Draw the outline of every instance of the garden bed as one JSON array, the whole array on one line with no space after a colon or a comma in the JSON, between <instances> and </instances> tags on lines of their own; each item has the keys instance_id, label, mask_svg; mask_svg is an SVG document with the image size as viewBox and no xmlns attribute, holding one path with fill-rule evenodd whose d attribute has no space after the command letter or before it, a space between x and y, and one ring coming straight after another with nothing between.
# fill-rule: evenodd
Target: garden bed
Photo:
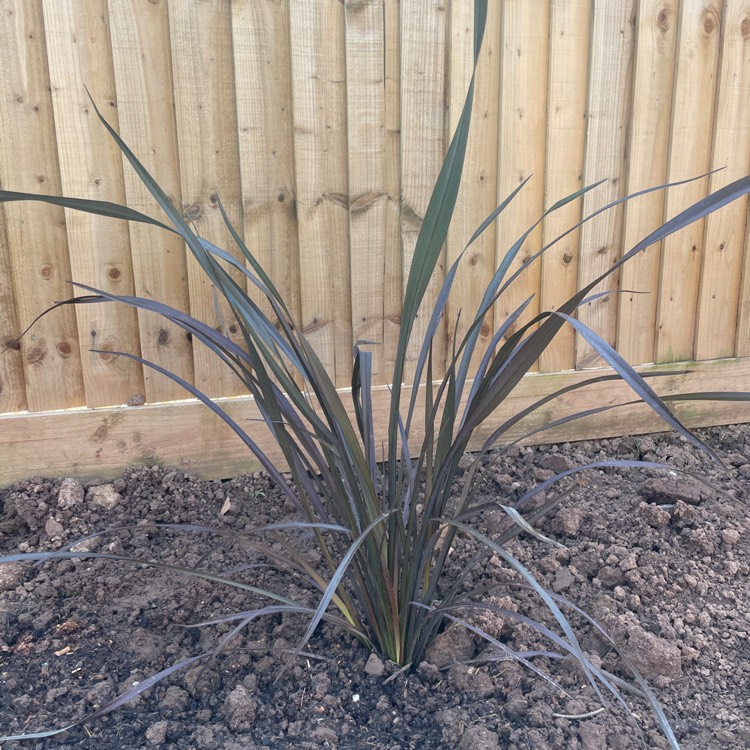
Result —
<instances>
[{"instance_id":1,"label":"garden bed","mask_svg":"<svg viewBox=\"0 0 750 750\"><path fill-rule=\"evenodd\" d=\"M481 471L479 497L506 502L566 467L606 458L635 458L666 462L708 479L718 492L680 474L605 468L580 475L570 496L542 523L539 530L566 546L560 550L522 534L508 547L547 587L569 598L604 626L653 687L684 750L750 747L750 532L746 503L750 486L750 428L743 426L701 431L730 467L729 478L674 434L517 449ZM288 660L307 623L299 616L278 615L254 622L217 658L176 673L120 710L53 739L3 743L3 750L25 747L50 748L152 747L167 750L249 750L253 748L506 748L625 749L668 747L645 702L627 694L641 730L615 705L605 712L577 666L543 656L533 658L571 697L527 669L506 660L465 631L449 630L428 653L428 661L411 674L369 655L359 643L324 623L299 657ZM0 565L0 734L51 729L83 717L128 687L173 663L210 648L220 635L215 628L184 627L203 620L259 605L252 595L212 583L132 564L103 560L59 560L38 565ZM86 541L89 549L226 572L246 563L254 567L237 574L245 580L315 603L296 576L267 566L251 551L218 545L215 537L155 528L154 522L207 524L238 530L289 517L291 509L261 474L208 482L161 467L133 470L103 489L32 478L0 492L0 553L54 549L100 529L140 523L141 527ZM470 617L508 646L525 651L550 649L533 630L487 612L475 612ZM580 616L570 616L583 647L604 668L626 677L621 658ZM494 594L494 602L548 622L541 604L527 593L506 585ZM516 580L495 557L474 569L470 583ZM451 568L457 572L476 550L470 540L459 540ZM482 529L495 533L508 522L502 511L483 516ZM309 563L319 562L309 548Z\"/></svg>"}]
</instances>

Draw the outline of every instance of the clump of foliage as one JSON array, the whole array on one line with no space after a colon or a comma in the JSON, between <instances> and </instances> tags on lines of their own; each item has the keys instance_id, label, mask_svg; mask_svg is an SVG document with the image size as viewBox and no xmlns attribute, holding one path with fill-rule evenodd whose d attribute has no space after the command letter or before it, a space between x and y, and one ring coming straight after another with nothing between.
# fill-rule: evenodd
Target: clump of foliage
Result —
<instances>
[{"instance_id":1,"label":"clump of foliage","mask_svg":"<svg viewBox=\"0 0 750 750\"><path fill-rule=\"evenodd\" d=\"M457 129L447 153L420 232L408 278L392 382L389 420L381 452L374 424L370 354L362 341L355 346L351 394L357 423L350 421L343 399L272 282L218 205L242 256L243 262L198 235L97 109L99 117L169 220L170 225L120 205L97 201L0 191L0 201L36 200L124 220L148 223L179 234L233 314L244 344L240 347L226 333L155 300L111 294L77 283L86 294L56 305L115 302L161 314L206 346L242 381L283 453L291 481L287 481L249 433L191 383L133 354L118 352L174 379L227 423L257 459L281 492L295 506L299 520L267 525L248 534L252 549L305 577L319 594L315 607L223 575L115 554L63 551L8 555L0 561L98 558L134 562L202 578L264 596L267 605L203 623L233 625L214 650L170 666L86 717L83 722L106 714L184 666L217 654L255 618L286 611L305 614L310 621L298 649L304 648L322 619L334 623L385 658L414 670L435 637L449 620L469 624L458 614L480 605L533 627L552 642L547 656L573 656L601 699L608 691L623 707L622 681L594 665L586 656L562 608L574 605L544 588L505 547L520 532L543 538L532 526L569 493L549 494L561 479L587 469L606 467L670 467L637 460L599 461L564 471L534 487L515 502L476 502L473 479L492 449L525 417L564 393L602 381L621 379L674 429L720 464L718 456L683 425L648 383L605 341L573 316L602 280L642 250L750 191L750 177L739 180L703 199L659 227L557 309L518 324L531 299L527 299L498 327L475 372L470 370L484 318L527 264L508 275L521 246L543 218L596 186L587 187L558 202L509 246L464 335L454 343L445 372L434 382L432 343L445 309L461 258L449 268L428 321L410 388L404 386L406 355L418 313L442 249L455 205L467 144L473 95L473 78ZM462 459L476 430L502 404L565 324L571 325L615 371L554 392L498 426L466 466ZM488 588L466 593L462 587L469 565L449 590L438 589L458 535L474 538L482 550L473 563L495 554L520 576L521 586L539 595L549 612L552 626L482 602ZM487 509L502 509L513 523L509 531L490 539L472 524ZM324 563L318 568L310 565L283 533L302 530L314 536ZM673 748L678 744L661 708L643 679L634 671L638 694L647 698ZM518 652L471 625L494 647L538 672L530 656ZM475 66L484 30L486 1L475 5ZM481 224L467 246L474 242L519 193L522 184ZM238 273L267 300L273 313L267 315L235 278ZM746 398L746 394L684 394L680 398ZM169 525L188 533L225 533L210 527ZM574 414L542 430L609 407ZM26 738L49 736L66 729L22 735ZM635 196L628 196L583 219L582 224L602 211ZM282 554L271 543L282 543Z\"/></svg>"}]
</instances>

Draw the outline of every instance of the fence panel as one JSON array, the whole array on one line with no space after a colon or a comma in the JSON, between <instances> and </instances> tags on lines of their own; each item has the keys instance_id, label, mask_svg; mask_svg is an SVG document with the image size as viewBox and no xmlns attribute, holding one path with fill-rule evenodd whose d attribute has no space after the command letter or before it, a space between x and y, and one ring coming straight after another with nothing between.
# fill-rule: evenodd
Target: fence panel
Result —
<instances>
[{"instance_id":1,"label":"fence panel","mask_svg":"<svg viewBox=\"0 0 750 750\"><path fill-rule=\"evenodd\" d=\"M400 301L422 218L471 76L473 15L470 2L376 0L343 4L335 0L168 0L0 0L0 185L5 189L122 201L154 217L160 211L95 118L86 90L199 233L240 257L220 216L218 198L246 243L267 269L339 387L349 386L354 342L373 341L374 379L386 403L400 321ZM497 264L515 240L561 198L598 179L606 180L599 188L545 217L524 243L512 271L590 212L627 193L721 169L709 178L646 195L595 219L565 236L513 283L481 328L480 354L505 316L533 294L527 316L556 307L666 218L750 169L750 0L629 0L625 2L500 0L492 2L476 82L472 129L456 217L426 301L434 300L441 278L484 217L527 177L531 179L508 210L464 255L434 352L440 370L455 330L462 334ZM145 403L182 445L188 466L203 466L188 442L210 434L178 386L128 359L90 348L138 352L218 397L243 397L241 386L202 346L164 319L111 305L64 307L42 318L18 344L15 338L42 310L72 294L67 280L158 299L240 335L180 241L151 227L133 226L31 202L0 205L0 449L13 457L13 469L0 468L0 482L35 471L34 434L61 437L63 415L76 436L97 425L78 448L68 440L61 465L106 473L135 460L168 460L147 438L126 404ZM664 388L690 389L711 371L731 380L732 389L750 388L744 358L750 356L750 261L746 199L650 248L597 291L610 291L582 309L581 317L639 367L690 361L682 380L658 379ZM602 362L567 326L544 354L524 390L565 385ZM741 409L723 410L705 403L684 411L695 424L749 418ZM584 422L576 436L625 430L621 420ZM427 322L421 315L409 355L413 358ZM653 429L651 421L632 419L626 429ZM564 413L555 405L547 419Z\"/></svg>"}]
</instances>

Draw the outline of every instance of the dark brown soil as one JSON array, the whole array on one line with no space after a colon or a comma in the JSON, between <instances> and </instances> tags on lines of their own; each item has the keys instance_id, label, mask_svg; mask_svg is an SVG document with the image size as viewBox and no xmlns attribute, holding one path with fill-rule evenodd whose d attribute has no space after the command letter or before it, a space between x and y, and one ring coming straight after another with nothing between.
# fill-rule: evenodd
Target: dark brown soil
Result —
<instances>
[{"instance_id":1,"label":"dark brown soil","mask_svg":"<svg viewBox=\"0 0 750 750\"><path fill-rule=\"evenodd\" d=\"M522 534L509 548L547 586L572 600L604 625L647 679L660 700L684 750L750 748L750 596L750 541L746 497L750 479L750 428L732 426L703 432L730 467L731 480L672 434L519 450L482 472L479 496L509 501L537 483L574 464L606 458L640 458L666 462L708 478L721 492L713 492L680 474L606 469L583 474L573 492L539 529L566 546L559 550ZM527 669L506 660L487 660L494 652L464 630L448 629L414 675L370 656L359 643L323 624L301 656L282 671L306 624L302 617L283 615L253 622L219 658L178 672L120 710L53 739L5 743L2 748L153 748L195 750L270 748L478 748L595 750L668 747L646 703L626 693L641 729L616 705L586 718L564 718L596 712L600 704L574 664L541 656L532 660L570 693L568 697ZM62 560L36 565L10 563L0 568L0 735L65 726L166 666L211 648L230 626L195 628L189 624L259 605L257 597L219 585L132 564L102 560ZM261 475L209 482L157 467L132 471L103 490L34 478L0 492L0 553L54 549L103 528L147 522L196 523L242 529L287 517L291 512ZM315 597L295 575L269 567L247 550L217 547L216 537L144 526L84 542L89 550L127 554L220 572L251 565L235 576L312 603ZM487 612L467 616L514 649L527 651L551 649L533 630ZM593 662L625 677L621 658L582 618L570 618ZM538 600L508 585L499 587L493 601L549 622ZM514 580L503 563L494 557L475 571L471 583ZM463 539L452 556L458 571L475 549ZM507 521L495 512L480 520L484 529L493 533Z\"/></svg>"}]
</instances>

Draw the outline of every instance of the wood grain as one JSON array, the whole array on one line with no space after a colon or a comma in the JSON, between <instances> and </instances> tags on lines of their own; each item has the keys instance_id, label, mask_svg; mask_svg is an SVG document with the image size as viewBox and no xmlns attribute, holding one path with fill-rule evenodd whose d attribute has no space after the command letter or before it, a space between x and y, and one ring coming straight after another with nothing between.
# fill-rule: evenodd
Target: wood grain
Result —
<instances>
[{"instance_id":1,"label":"wood grain","mask_svg":"<svg viewBox=\"0 0 750 750\"><path fill-rule=\"evenodd\" d=\"M678 20L678 3L661 0L641 0L638 8L633 100L628 149L626 194L665 184L667 174L674 66ZM654 362L656 312L658 293L661 243L644 250L622 267L620 274L620 285L624 292L618 296L617 340L618 350L632 364ZM624 208L622 252L626 252L664 222L664 193L656 192L627 203Z\"/></svg>"},{"instance_id":2,"label":"wood grain","mask_svg":"<svg viewBox=\"0 0 750 750\"><path fill-rule=\"evenodd\" d=\"M384 9L381 3L346 4L345 19L346 75L350 272L352 334L354 341L371 341L374 345L363 345L372 355L372 376L375 383L387 382L392 372L386 372L386 360L383 347L385 332L385 289L382 278L386 260L387 204L388 200L385 166L386 131L385 114L386 83L384 77L385 58Z\"/></svg>"},{"instance_id":3,"label":"wood grain","mask_svg":"<svg viewBox=\"0 0 750 750\"><path fill-rule=\"evenodd\" d=\"M77 3L73 0L45 1L43 5L62 193L69 196L125 203L122 162L118 148L97 118L86 90L114 128L119 128L106 2ZM101 406L122 403L144 391L142 368L138 362L109 353L119 351L140 354L136 313L133 309L117 304L79 306L76 311L80 340L86 350L81 357L87 406ZM133 294L134 286L128 226L123 222L66 209L66 223L72 279L115 294Z\"/></svg>"},{"instance_id":4,"label":"wood grain","mask_svg":"<svg viewBox=\"0 0 750 750\"><path fill-rule=\"evenodd\" d=\"M403 281L406 286L417 240L447 146L445 113L447 104L446 81L447 22L444 4L417 0L401 4L401 227L403 242ZM439 259L412 330L405 371L406 383L411 380L434 305L446 271L444 252ZM446 353L446 337L444 320L435 334L433 349L433 363L439 371L443 370Z\"/></svg>"},{"instance_id":5,"label":"wood grain","mask_svg":"<svg viewBox=\"0 0 750 750\"><path fill-rule=\"evenodd\" d=\"M221 201L233 225L241 237L243 230L240 190L239 156L232 53L231 8L224 0L212 0L196 3L189 0L177 0L169 4L169 17L183 215L190 220L195 231L237 258L242 257L222 219L217 198ZM227 304L221 300L215 300L210 281L191 255L187 264L191 314L216 328L221 329L238 343L242 343L241 333ZM195 385L210 395L235 395L243 392L243 384L206 348L197 344L194 348ZM237 271L233 277L244 287L244 281Z\"/></svg>"},{"instance_id":6,"label":"wood grain","mask_svg":"<svg viewBox=\"0 0 750 750\"><path fill-rule=\"evenodd\" d=\"M713 114L721 25L721 3L716 0L683 0L681 10L673 101L668 180L672 182L698 176L709 170L713 127ZM698 289L704 244L704 223L703 219L663 241L656 332L656 362L677 361L694 357L695 329ZM706 195L708 186L706 179L671 188L667 191L665 217L670 218Z\"/></svg>"},{"instance_id":7,"label":"wood grain","mask_svg":"<svg viewBox=\"0 0 750 750\"><path fill-rule=\"evenodd\" d=\"M290 57L288 2L256 2L252 0L232 2L232 29L241 180L245 244L270 276L294 316L299 320L300 288L298 259L299 251L297 232L291 84L289 73ZM251 285L248 291L268 316L273 310L263 296Z\"/></svg>"},{"instance_id":8,"label":"wood grain","mask_svg":"<svg viewBox=\"0 0 750 750\"><path fill-rule=\"evenodd\" d=\"M746 196L706 218L704 251L696 317L695 359L706 360L735 355L735 338L737 330L737 316L744 256L748 200ZM719 171L711 176L709 185L712 192L750 173L750 34L750 2L746 0L727 0L723 10L723 29L721 45L717 99L715 114L711 168Z\"/></svg>"},{"instance_id":9,"label":"wood grain","mask_svg":"<svg viewBox=\"0 0 750 750\"><path fill-rule=\"evenodd\" d=\"M548 73L547 44L549 21L548 9L545 3L528 3L521 0L513 0L503 4L500 125L498 145L498 178L497 203L501 202L524 180L536 174L499 218L497 224L497 252L495 262L498 267L514 242L540 218L543 211L546 135L547 77ZM510 328L509 333L515 332L519 326L526 323L540 311L541 265L537 262L529 263L530 258L541 247L542 229L539 225L525 241L510 268L505 280L522 267L523 271L501 296L496 306L495 315L496 326L502 324L529 296L533 298L524 315Z\"/></svg>"},{"instance_id":10,"label":"wood grain","mask_svg":"<svg viewBox=\"0 0 750 750\"><path fill-rule=\"evenodd\" d=\"M15 307L8 241L5 226L5 214L0 206L0 414L25 411L27 404L20 349L20 344L15 340L20 330Z\"/></svg>"},{"instance_id":11,"label":"wood grain","mask_svg":"<svg viewBox=\"0 0 750 750\"><path fill-rule=\"evenodd\" d=\"M476 75L470 134L462 183L447 241L447 252L449 267L457 259L478 227L496 206L497 166L497 136L499 124L500 51L501 7L497 2L488 5L487 23ZM495 253L497 230L494 222L468 249L461 261L446 311L447 336L450 344L456 330L458 343L462 340L473 321L479 304L496 268ZM473 68L473 7L467 3L454 3L451 7L450 104L450 134L454 132L461 115ZM494 321L494 310L490 309L481 328L472 363L474 367L478 364L491 339Z\"/></svg>"},{"instance_id":12,"label":"wood grain","mask_svg":"<svg viewBox=\"0 0 750 750\"><path fill-rule=\"evenodd\" d=\"M581 189L585 139L585 125L588 79L589 43L592 7L592 0L553 0L550 5L549 64L544 208L548 209L558 201ZM577 287L580 229L576 229L549 248L541 259L541 309L555 310L575 293ZM540 359L540 371L547 372L573 369L575 364L575 335L571 326L564 326ZM580 221L582 203L580 199L564 206L544 219L542 239L546 247Z\"/></svg>"},{"instance_id":13,"label":"wood grain","mask_svg":"<svg viewBox=\"0 0 750 750\"><path fill-rule=\"evenodd\" d=\"M384 0L384 15L385 57L384 64L385 86L384 116L385 120L384 162L385 183L387 193L385 239L386 245L382 275L384 294L383 302L384 306L383 345L385 382L390 382L394 371L401 319L403 282L403 245L401 211L401 93L400 74L401 70L400 9L400 0Z\"/></svg>"},{"instance_id":14,"label":"wood grain","mask_svg":"<svg viewBox=\"0 0 750 750\"><path fill-rule=\"evenodd\" d=\"M41 2L16 3L11 0L3 0L0 10L0 116L0 184L6 189L39 194L62 194L44 24ZM3 268L5 289L13 292L13 309L4 314L3 339L15 339L41 313L57 301L74 295L68 282L73 278L69 256L64 209L35 202L3 203L6 226L5 264ZM23 384L14 375L15 389L22 385L26 393L17 393L13 400L34 411L84 405L85 401L81 360L75 310L64 308L40 320L20 342L20 360L23 370Z\"/></svg>"},{"instance_id":15,"label":"wood grain","mask_svg":"<svg viewBox=\"0 0 750 750\"><path fill-rule=\"evenodd\" d=\"M588 193L583 197L583 215L587 216L607 204L623 196L626 171L627 124L630 116L634 40L633 27L635 8L633 0L617 3L595 3L592 21L592 44L589 65L589 82L584 184L591 184L602 179L607 181L596 190ZM620 205L581 227L578 272L579 288L608 270L621 255L623 207ZM578 318L610 344L615 345L618 303L615 294L609 294L585 303L579 308ZM578 335L576 341L576 368L583 369L601 365L601 360L595 350ZM595 289L594 293L618 289L618 276L614 273Z\"/></svg>"},{"instance_id":16,"label":"wood grain","mask_svg":"<svg viewBox=\"0 0 750 750\"><path fill-rule=\"evenodd\" d=\"M309 3L305 0L293 0L290 4L290 32L293 78L294 148L297 184L297 211L300 253L301 303L301 326L336 385L350 383L352 363L352 338L349 241L349 211L346 132L346 76L344 46L344 7L336 0Z\"/></svg>"},{"instance_id":17,"label":"wood grain","mask_svg":"<svg viewBox=\"0 0 750 750\"><path fill-rule=\"evenodd\" d=\"M169 46L169 27L166 4L156 4L143 0L133 3L128 0L112 0L109 6L114 72L117 87L120 134L127 143L138 144L137 157L175 204L181 205L179 166L170 57L163 53ZM164 303L183 311L189 311L185 249L179 237L147 225L132 222L130 232L135 288L138 295ZM185 332L162 316L139 311L139 331L142 356L190 381L194 376L192 347ZM124 173L127 206L162 220L165 216L146 187L130 167L126 166ZM173 381L149 369L144 368L145 397L148 402L158 402L184 398L184 390Z\"/></svg>"}]
</instances>

